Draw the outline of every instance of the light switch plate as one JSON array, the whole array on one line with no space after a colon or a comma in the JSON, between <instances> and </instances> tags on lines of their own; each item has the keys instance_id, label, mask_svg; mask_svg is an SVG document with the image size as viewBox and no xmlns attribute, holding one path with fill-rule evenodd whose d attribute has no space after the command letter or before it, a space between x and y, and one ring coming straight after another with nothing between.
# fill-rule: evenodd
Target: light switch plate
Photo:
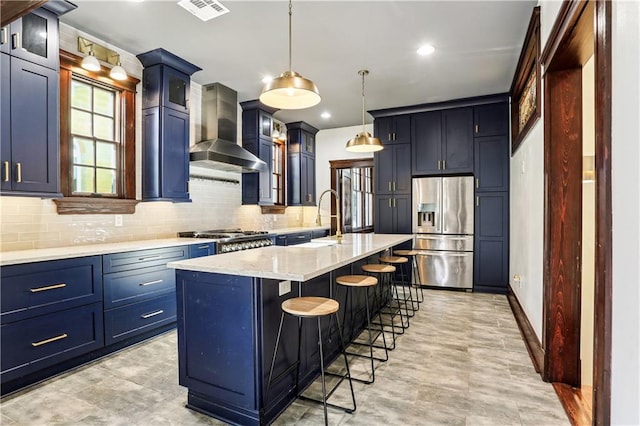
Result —
<instances>
[{"instance_id":1,"label":"light switch plate","mask_svg":"<svg viewBox=\"0 0 640 426\"><path fill-rule=\"evenodd\" d=\"M285 281L283 281L279 282L279 296L285 295L291 291L291 281L289 280Z\"/></svg>"},{"instance_id":2,"label":"light switch plate","mask_svg":"<svg viewBox=\"0 0 640 426\"><path fill-rule=\"evenodd\" d=\"M123 216L121 215L115 215L115 226L118 227L122 227L123 225Z\"/></svg>"}]
</instances>

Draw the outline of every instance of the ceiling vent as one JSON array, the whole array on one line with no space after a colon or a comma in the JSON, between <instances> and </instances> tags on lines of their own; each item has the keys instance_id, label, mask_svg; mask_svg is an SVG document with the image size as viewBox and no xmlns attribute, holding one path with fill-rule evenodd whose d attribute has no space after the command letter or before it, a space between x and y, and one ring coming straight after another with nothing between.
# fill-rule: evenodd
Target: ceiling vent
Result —
<instances>
[{"instance_id":1,"label":"ceiling vent","mask_svg":"<svg viewBox=\"0 0 640 426\"><path fill-rule=\"evenodd\" d=\"M199 18L203 21L207 21L220 16L229 12L227 8L219 2L215 0L181 0L177 4Z\"/></svg>"}]
</instances>

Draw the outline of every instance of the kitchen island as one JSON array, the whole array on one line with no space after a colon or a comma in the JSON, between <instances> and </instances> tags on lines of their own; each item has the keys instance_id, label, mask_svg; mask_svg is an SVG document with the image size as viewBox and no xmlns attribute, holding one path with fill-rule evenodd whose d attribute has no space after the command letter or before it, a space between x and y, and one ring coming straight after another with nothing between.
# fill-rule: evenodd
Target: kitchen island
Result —
<instances>
[{"instance_id":1,"label":"kitchen island","mask_svg":"<svg viewBox=\"0 0 640 426\"><path fill-rule=\"evenodd\" d=\"M340 302L340 317L346 312L345 337L360 330L364 323L364 299L358 296L345 303L345 295L336 291L335 277L344 274L359 274L361 264L375 262L379 253L413 239L411 235L365 234L346 234L340 245L328 238L299 246L267 247L169 263L169 268L175 268L178 302L178 335L179 383L189 389L187 407L234 424L268 424L296 398L296 374L301 389L312 382L319 373L319 357L315 324L286 315L268 401L264 399L283 301L293 297L306 296L332 297ZM330 360L337 356L340 348L334 322L327 320L322 323L323 335L328 337L324 356Z\"/></svg>"}]
</instances>

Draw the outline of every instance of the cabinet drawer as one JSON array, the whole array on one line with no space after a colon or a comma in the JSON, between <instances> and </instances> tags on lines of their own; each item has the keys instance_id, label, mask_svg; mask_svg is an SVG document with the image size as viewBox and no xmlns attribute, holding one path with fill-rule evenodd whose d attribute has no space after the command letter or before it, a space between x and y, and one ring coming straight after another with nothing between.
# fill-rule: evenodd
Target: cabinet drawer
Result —
<instances>
[{"instance_id":1,"label":"cabinet drawer","mask_svg":"<svg viewBox=\"0 0 640 426\"><path fill-rule=\"evenodd\" d=\"M215 254L215 243L211 242L209 243L197 244L193 244L189 246L189 254L190 258L194 258L212 255Z\"/></svg>"},{"instance_id":2,"label":"cabinet drawer","mask_svg":"<svg viewBox=\"0 0 640 426\"><path fill-rule=\"evenodd\" d=\"M2 314L0 317L3 324L53 312L102 300L102 277L101 260L99 256L88 257L1 267L0 273L2 282L0 289Z\"/></svg>"},{"instance_id":3,"label":"cabinet drawer","mask_svg":"<svg viewBox=\"0 0 640 426\"><path fill-rule=\"evenodd\" d=\"M102 302L87 305L0 326L1 340L1 378L3 382L7 381L102 347L104 343L103 335Z\"/></svg>"},{"instance_id":4,"label":"cabinet drawer","mask_svg":"<svg viewBox=\"0 0 640 426\"><path fill-rule=\"evenodd\" d=\"M112 254L103 256L103 271L105 274L110 273L162 265L174 260L185 259L188 257L188 247L185 246L167 248L143 250Z\"/></svg>"},{"instance_id":5,"label":"cabinet drawer","mask_svg":"<svg viewBox=\"0 0 640 426\"><path fill-rule=\"evenodd\" d=\"M156 297L168 293L175 293L175 271L164 266L145 268L139 270L108 274L104 275L104 307L107 309Z\"/></svg>"},{"instance_id":6,"label":"cabinet drawer","mask_svg":"<svg viewBox=\"0 0 640 426\"><path fill-rule=\"evenodd\" d=\"M106 345L108 345L176 321L176 298L175 294L170 294L153 299L105 311L105 339Z\"/></svg>"}]
</instances>

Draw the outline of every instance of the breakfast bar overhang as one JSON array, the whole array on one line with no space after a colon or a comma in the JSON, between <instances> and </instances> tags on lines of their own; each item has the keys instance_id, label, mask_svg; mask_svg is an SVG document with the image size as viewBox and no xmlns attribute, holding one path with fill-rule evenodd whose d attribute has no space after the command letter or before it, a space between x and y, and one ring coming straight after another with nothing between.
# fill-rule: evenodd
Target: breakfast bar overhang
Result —
<instances>
[{"instance_id":1,"label":"breakfast bar overhang","mask_svg":"<svg viewBox=\"0 0 640 426\"><path fill-rule=\"evenodd\" d=\"M270 365L274 351L283 300L299 296L321 296L337 299L341 306L340 315L351 319L344 324L346 335L362 330L364 322L364 299L355 298L346 304L342 293L337 294L334 278L339 275L360 273L361 264L374 262L379 254L390 248L405 245L413 239L413 235L369 234L346 234L340 244L329 238L295 246L274 246L168 263L169 267L176 269L179 384L188 388L187 407L230 423L258 425L271 423L296 397L297 391L312 382L319 373L319 355L317 347L317 332L298 319L286 315L268 399L264 401ZM330 339L324 350L326 359L332 360L338 353L340 345L332 323L328 320L322 324L323 332Z\"/></svg>"}]
</instances>

